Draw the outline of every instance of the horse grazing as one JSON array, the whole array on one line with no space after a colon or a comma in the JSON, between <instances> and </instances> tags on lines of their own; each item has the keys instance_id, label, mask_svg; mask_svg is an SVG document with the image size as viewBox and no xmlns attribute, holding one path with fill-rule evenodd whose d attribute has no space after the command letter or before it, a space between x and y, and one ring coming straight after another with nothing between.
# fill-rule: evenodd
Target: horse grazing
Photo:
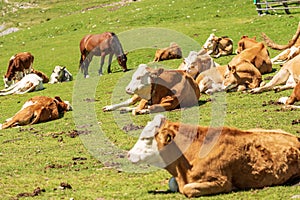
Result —
<instances>
[{"instance_id":1,"label":"horse grazing","mask_svg":"<svg viewBox=\"0 0 300 200\"><path fill-rule=\"evenodd\" d=\"M106 55L109 55L108 66L108 73L111 73L111 64L113 55L115 55L117 58L119 65L123 68L123 72L127 71L127 67L126 63L127 61L127 57L123 50L122 46L116 34L111 32L104 32L106 33L98 34L90 34L83 37L80 42L80 53L81 51L80 66L81 70L84 74L84 78L88 78L88 67L91 61L93 56L101 56L100 67L99 72L98 70L99 75L102 75L102 69Z\"/></svg>"}]
</instances>

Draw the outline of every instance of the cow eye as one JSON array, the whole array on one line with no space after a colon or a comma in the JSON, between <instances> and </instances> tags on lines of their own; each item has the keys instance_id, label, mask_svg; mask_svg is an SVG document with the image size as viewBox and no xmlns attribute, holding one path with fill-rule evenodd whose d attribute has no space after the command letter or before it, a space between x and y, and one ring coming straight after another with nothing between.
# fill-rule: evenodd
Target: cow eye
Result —
<instances>
[{"instance_id":1,"label":"cow eye","mask_svg":"<svg viewBox=\"0 0 300 200\"><path fill-rule=\"evenodd\" d=\"M141 76L136 77L137 80L140 80L141 78Z\"/></svg>"}]
</instances>

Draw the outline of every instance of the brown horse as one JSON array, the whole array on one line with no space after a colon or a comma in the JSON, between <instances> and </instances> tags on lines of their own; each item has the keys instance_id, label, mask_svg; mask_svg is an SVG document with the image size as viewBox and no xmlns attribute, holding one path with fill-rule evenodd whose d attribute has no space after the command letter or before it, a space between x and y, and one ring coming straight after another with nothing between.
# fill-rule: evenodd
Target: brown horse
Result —
<instances>
[{"instance_id":1,"label":"brown horse","mask_svg":"<svg viewBox=\"0 0 300 200\"><path fill-rule=\"evenodd\" d=\"M80 53L81 51L80 66L81 70L84 74L84 78L88 78L88 67L91 61L93 56L101 56L100 67L99 72L98 70L99 75L102 75L102 69L106 55L109 55L108 66L108 73L111 73L111 64L113 55L115 55L117 58L119 65L123 68L123 72L127 71L127 64L126 66L127 59L126 55L123 51L122 45L121 44L116 34L111 32L104 32L106 33L98 34L90 34L83 37L80 42Z\"/></svg>"}]
</instances>

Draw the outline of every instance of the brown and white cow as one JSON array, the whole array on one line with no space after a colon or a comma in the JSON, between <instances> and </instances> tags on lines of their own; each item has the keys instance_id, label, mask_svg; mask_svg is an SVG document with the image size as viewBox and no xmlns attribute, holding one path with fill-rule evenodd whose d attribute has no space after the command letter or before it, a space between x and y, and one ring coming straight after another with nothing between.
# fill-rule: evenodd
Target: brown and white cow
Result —
<instances>
[{"instance_id":1,"label":"brown and white cow","mask_svg":"<svg viewBox=\"0 0 300 200\"><path fill-rule=\"evenodd\" d=\"M159 112L168 111L179 108L188 107L193 106L198 104L198 100L200 96L199 88L197 84L191 76L181 70L166 70L162 68L157 69L153 69L149 67L145 64L141 64L137 69L133 75L131 81L126 88L126 92L131 95L133 95L133 97L122 103L114 105L104 107L102 111L108 111L116 109L122 106L126 106L128 104L132 104L140 100L139 105L135 108L124 108L123 111L132 111L133 115L139 114L143 114Z\"/></svg>"},{"instance_id":2,"label":"brown and white cow","mask_svg":"<svg viewBox=\"0 0 300 200\"><path fill-rule=\"evenodd\" d=\"M261 74L269 73L272 72L272 64L271 59L270 59L268 50L262 42L258 42L258 43L249 48L246 49L242 51L237 55L233 57L229 64L231 66L235 66L239 65L239 63L247 62L251 63L259 70Z\"/></svg>"},{"instance_id":3,"label":"brown and white cow","mask_svg":"<svg viewBox=\"0 0 300 200\"><path fill-rule=\"evenodd\" d=\"M180 70L184 70L185 71L195 79L200 73L204 71L214 67L219 66L218 64L214 62L214 61L204 48L203 50L202 48L199 52L194 51L190 51L188 57L184 58L178 69Z\"/></svg>"},{"instance_id":4,"label":"brown and white cow","mask_svg":"<svg viewBox=\"0 0 300 200\"><path fill-rule=\"evenodd\" d=\"M204 42L203 48L208 51L209 54L214 56L216 58L223 56L231 55L233 51L233 40L226 36L219 37L215 36L212 32L208 38L205 43Z\"/></svg>"},{"instance_id":5,"label":"brown and white cow","mask_svg":"<svg viewBox=\"0 0 300 200\"><path fill-rule=\"evenodd\" d=\"M300 79L300 68L299 70L300 55L299 55L285 63L275 75L268 83L261 87L255 88L250 91L252 93L260 93L266 91L272 90L273 89L278 92L283 90L290 89L294 88L299 81Z\"/></svg>"},{"instance_id":6,"label":"brown and white cow","mask_svg":"<svg viewBox=\"0 0 300 200\"><path fill-rule=\"evenodd\" d=\"M0 129L4 129L13 127L18 126L30 125L38 123L45 122L61 118L64 114L67 111L72 110L72 108L69 103L70 102L64 101L62 101L60 97L57 96L53 98L45 96L36 96L32 98L25 102L20 111L17 112L13 117L8 119L1 126L0 124Z\"/></svg>"},{"instance_id":7,"label":"brown and white cow","mask_svg":"<svg viewBox=\"0 0 300 200\"><path fill-rule=\"evenodd\" d=\"M238 54L242 52L244 50L252 47L258 43L258 41L256 41L256 37L254 36L253 38L249 38L249 37L245 35L243 36L242 36L238 43L238 48L237 46L236 53Z\"/></svg>"},{"instance_id":8,"label":"brown and white cow","mask_svg":"<svg viewBox=\"0 0 300 200\"><path fill-rule=\"evenodd\" d=\"M182 53L181 48L174 42L170 44L170 46L165 48L156 50L154 61L155 62L164 61L162 60L178 59L182 58Z\"/></svg>"},{"instance_id":9,"label":"brown and white cow","mask_svg":"<svg viewBox=\"0 0 300 200\"><path fill-rule=\"evenodd\" d=\"M20 80L27 74L31 73L32 69L33 61L34 61L34 57L31 53L27 52L23 52L15 55L10 58L6 74L4 76L3 81L4 79L5 88L9 87L12 84Z\"/></svg>"},{"instance_id":10,"label":"brown and white cow","mask_svg":"<svg viewBox=\"0 0 300 200\"><path fill-rule=\"evenodd\" d=\"M179 192L188 197L197 197L205 195L211 195L239 190L257 189L265 187L281 185L293 183L300 181L300 138L288 133L277 130L272 130L256 129L243 131L235 128L225 127L207 127L192 125L169 121L162 115L156 115L153 120L147 124L133 148L128 153L128 158L131 162L136 164L145 163L153 165L157 167L166 169L176 180L178 184Z\"/></svg>"}]
</instances>

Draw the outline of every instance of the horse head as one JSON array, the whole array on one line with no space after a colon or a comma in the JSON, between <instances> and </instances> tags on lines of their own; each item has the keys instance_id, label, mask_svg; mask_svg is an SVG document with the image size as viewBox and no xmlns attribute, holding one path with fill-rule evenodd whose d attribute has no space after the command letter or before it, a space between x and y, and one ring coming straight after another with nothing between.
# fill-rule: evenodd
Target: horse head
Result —
<instances>
[{"instance_id":1,"label":"horse head","mask_svg":"<svg viewBox=\"0 0 300 200\"><path fill-rule=\"evenodd\" d=\"M126 54L121 54L123 55L119 55L117 58L119 65L123 68L123 72L127 71L127 66L126 61L127 63L127 58Z\"/></svg>"}]
</instances>

